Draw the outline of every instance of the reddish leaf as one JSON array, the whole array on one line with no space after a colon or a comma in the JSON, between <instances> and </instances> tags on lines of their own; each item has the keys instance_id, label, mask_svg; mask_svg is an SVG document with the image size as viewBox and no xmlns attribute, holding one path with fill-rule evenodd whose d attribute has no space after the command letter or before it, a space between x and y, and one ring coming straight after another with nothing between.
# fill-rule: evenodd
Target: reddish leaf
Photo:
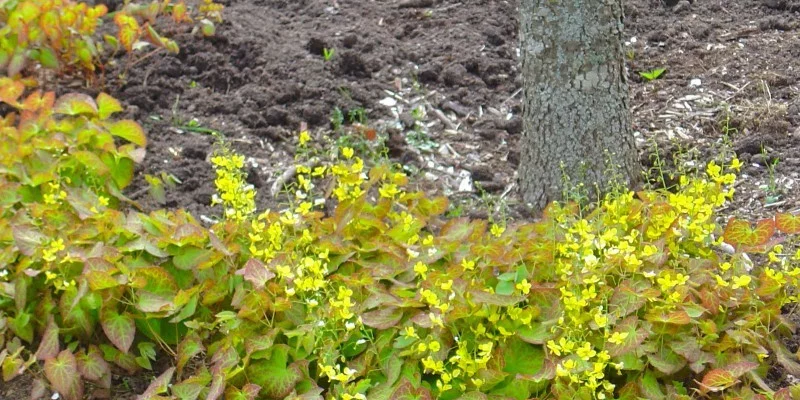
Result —
<instances>
[{"instance_id":1,"label":"reddish leaf","mask_svg":"<svg viewBox=\"0 0 800 400\"><path fill-rule=\"evenodd\" d=\"M260 260L253 258L248 260L243 269L236 272L237 275L243 275L245 280L250 282L255 289L263 289L268 281L272 279L276 276L275 273L268 269Z\"/></svg>"},{"instance_id":2,"label":"reddish leaf","mask_svg":"<svg viewBox=\"0 0 800 400\"><path fill-rule=\"evenodd\" d=\"M213 375L211 386L207 395L206 400L216 400L220 398L224 393L225 381L225 377L224 373L218 372Z\"/></svg>"},{"instance_id":3,"label":"reddish leaf","mask_svg":"<svg viewBox=\"0 0 800 400\"><path fill-rule=\"evenodd\" d=\"M759 365L754 362L743 361L741 362L733 363L726 366L723 369L731 374L732 378L736 379L751 371L755 370Z\"/></svg>"},{"instance_id":4,"label":"reddish leaf","mask_svg":"<svg viewBox=\"0 0 800 400\"><path fill-rule=\"evenodd\" d=\"M645 317L648 321L668 324L681 325L686 325L691 323L691 319L687 312L682 310L678 310L680 311L675 311L668 314L656 313L651 312Z\"/></svg>"},{"instance_id":5,"label":"reddish leaf","mask_svg":"<svg viewBox=\"0 0 800 400\"><path fill-rule=\"evenodd\" d=\"M55 95L53 92L49 92L42 94L41 90L31 94L25 99L25 100L22 106L23 109L27 111L49 110L52 109L55 99Z\"/></svg>"},{"instance_id":6,"label":"reddish leaf","mask_svg":"<svg viewBox=\"0 0 800 400\"><path fill-rule=\"evenodd\" d=\"M175 367L171 367L154 380L148 387L142 395L138 396L136 400L144 400L163 399L159 395L167 391L172 380L172 377L175 371Z\"/></svg>"},{"instance_id":7,"label":"reddish leaf","mask_svg":"<svg viewBox=\"0 0 800 400\"><path fill-rule=\"evenodd\" d=\"M211 362L212 366L211 370L213 374L217 371L227 373L229 369L235 367L239 362L239 356L237 350L227 344L225 347L215 352L212 357Z\"/></svg>"},{"instance_id":8,"label":"reddish leaf","mask_svg":"<svg viewBox=\"0 0 800 400\"><path fill-rule=\"evenodd\" d=\"M778 213L775 217L775 221L777 229L786 234L796 234L800 233L800 215L796 215L789 213Z\"/></svg>"},{"instance_id":9,"label":"reddish leaf","mask_svg":"<svg viewBox=\"0 0 800 400\"><path fill-rule=\"evenodd\" d=\"M377 329L388 329L396 325L403 317L403 309L392 307L384 307L363 314L362 317L364 325Z\"/></svg>"},{"instance_id":10,"label":"reddish leaf","mask_svg":"<svg viewBox=\"0 0 800 400\"><path fill-rule=\"evenodd\" d=\"M37 360L48 360L57 357L60 351L58 333L59 335L59 329L52 317L51 317L48 322L47 326L43 335L38 349L35 355L36 355Z\"/></svg>"},{"instance_id":11,"label":"reddish leaf","mask_svg":"<svg viewBox=\"0 0 800 400\"><path fill-rule=\"evenodd\" d=\"M735 384L736 380L730 372L722 369L715 369L708 372L703 378L701 385L704 393L721 391Z\"/></svg>"},{"instance_id":12,"label":"reddish leaf","mask_svg":"<svg viewBox=\"0 0 800 400\"><path fill-rule=\"evenodd\" d=\"M59 97L54 106L54 113L73 116L82 114L97 115L98 109L94 99L87 95L78 93L70 93Z\"/></svg>"},{"instance_id":13,"label":"reddish leaf","mask_svg":"<svg viewBox=\"0 0 800 400\"><path fill-rule=\"evenodd\" d=\"M177 366L178 376L181 376L184 366L195 356L205 350L201 340L196 334L192 333L185 337L178 346L177 355Z\"/></svg>"},{"instance_id":14,"label":"reddish leaf","mask_svg":"<svg viewBox=\"0 0 800 400\"><path fill-rule=\"evenodd\" d=\"M97 382L101 382L104 377L110 378L111 369L109 364L104 360L100 351L96 346L90 345L85 354L80 354L76 357L78 370L83 377L88 380Z\"/></svg>"},{"instance_id":15,"label":"reddish leaf","mask_svg":"<svg viewBox=\"0 0 800 400\"><path fill-rule=\"evenodd\" d=\"M746 247L759 246L766 244L775 232L775 221L770 219L760 220L754 229L748 221L732 218L731 217L724 231L723 236L724 241L738 248L744 246Z\"/></svg>"},{"instance_id":16,"label":"reddish leaf","mask_svg":"<svg viewBox=\"0 0 800 400\"><path fill-rule=\"evenodd\" d=\"M103 330L111 343L115 345L118 349L124 353L128 353L134 339L136 330L134 321L131 315L127 313L119 314L112 310L108 310L101 315L101 325Z\"/></svg>"},{"instance_id":17,"label":"reddish leaf","mask_svg":"<svg viewBox=\"0 0 800 400\"><path fill-rule=\"evenodd\" d=\"M42 379L35 379L33 382L30 395L30 399L34 400L35 399L42 399L46 398L47 394L47 386L46 382Z\"/></svg>"},{"instance_id":18,"label":"reddish leaf","mask_svg":"<svg viewBox=\"0 0 800 400\"><path fill-rule=\"evenodd\" d=\"M44 369L45 375L55 390L66 400L79 400L83 398L83 382L77 369L77 363L73 354L68 349L60 352L56 358L45 361Z\"/></svg>"}]
</instances>

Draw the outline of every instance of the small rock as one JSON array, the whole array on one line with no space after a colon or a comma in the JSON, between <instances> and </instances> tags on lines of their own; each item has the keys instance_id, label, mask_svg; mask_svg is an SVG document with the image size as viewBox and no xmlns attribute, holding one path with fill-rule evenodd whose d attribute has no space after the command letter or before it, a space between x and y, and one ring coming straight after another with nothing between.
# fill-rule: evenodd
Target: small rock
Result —
<instances>
[{"instance_id":1,"label":"small rock","mask_svg":"<svg viewBox=\"0 0 800 400\"><path fill-rule=\"evenodd\" d=\"M701 81L699 78L693 78L695 79L691 79L689 86L692 87L700 87L702 82Z\"/></svg>"},{"instance_id":2,"label":"small rock","mask_svg":"<svg viewBox=\"0 0 800 400\"><path fill-rule=\"evenodd\" d=\"M470 114L470 109L456 102L451 101L447 101L442 104L442 108L446 110L450 110L463 117Z\"/></svg>"},{"instance_id":3,"label":"small rock","mask_svg":"<svg viewBox=\"0 0 800 400\"><path fill-rule=\"evenodd\" d=\"M673 12L678 13L680 13L689 10L691 7L691 3L687 0L680 0L673 8Z\"/></svg>"},{"instance_id":4,"label":"small rock","mask_svg":"<svg viewBox=\"0 0 800 400\"><path fill-rule=\"evenodd\" d=\"M387 107L393 107L397 105L397 100L392 97L386 97L378 102L381 104Z\"/></svg>"}]
</instances>

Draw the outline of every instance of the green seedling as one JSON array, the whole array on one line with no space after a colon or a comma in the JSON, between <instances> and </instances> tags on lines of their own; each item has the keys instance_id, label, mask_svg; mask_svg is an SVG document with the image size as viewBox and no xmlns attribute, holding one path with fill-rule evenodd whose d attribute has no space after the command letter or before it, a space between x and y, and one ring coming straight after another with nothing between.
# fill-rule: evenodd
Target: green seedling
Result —
<instances>
[{"instance_id":1,"label":"green seedling","mask_svg":"<svg viewBox=\"0 0 800 400\"><path fill-rule=\"evenodd\" d=\"M323 48L323 57L325 61L326 62L330 61L334 55L335 51L335 49L331 48Z\"/></svg>"},{"instance_id":2,"label":"green seedling","mask_svg":"<svg viewBox=\"0 0 800 400\"><path fill-rule=\"evenodd\" d=\"M641 71L637 73L648 82L657 79L663 75L666 71L666 68L657 68L659 69L655 69L647 71Z\"/></svg>"}]
</instances>

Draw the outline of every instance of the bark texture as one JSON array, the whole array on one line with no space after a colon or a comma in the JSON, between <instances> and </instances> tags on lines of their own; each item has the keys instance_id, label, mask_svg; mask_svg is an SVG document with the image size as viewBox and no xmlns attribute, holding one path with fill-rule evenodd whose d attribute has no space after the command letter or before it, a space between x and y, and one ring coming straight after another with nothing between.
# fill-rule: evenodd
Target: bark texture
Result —
<instances>
[{"instance_id":1,"label":"bark texture","mask_svg":"<svg viewBox=\"0 0 800 400\"><path fill-rule=\"evenodd\" d=\"M524 102L523 109L523 135L519 173L520 190L524 201L541 211L550 201L561 199L565 172L570 177L571 185L583 184L593 198L596 194L594 187L605 190L613 172L620 184L632 185L639 176L638 156L629 121L629 96L622 48L623 18L622 0L521 0L520 32Z\"/></svg>"}]
</instances>

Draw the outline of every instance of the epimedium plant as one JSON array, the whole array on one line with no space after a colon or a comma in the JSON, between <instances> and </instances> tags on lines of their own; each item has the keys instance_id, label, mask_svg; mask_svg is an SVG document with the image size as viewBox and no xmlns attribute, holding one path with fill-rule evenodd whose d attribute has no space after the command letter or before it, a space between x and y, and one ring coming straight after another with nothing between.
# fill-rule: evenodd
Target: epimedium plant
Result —
<instances>
[{"instance_id":1,"label":"epimedium plant","mask_svg":"<svg viewBox=\"0 0 800 400\"><path fill-rule=\"evenodd\" d=\"M153 361L170 356L173 365L162 373L139 398L212 399L445 399L764 398L791 398L791 387L775 392L763 381L767 366L776 362L791 372L800 371L795 359L782 345L779 336L795 329L781 311L797 302L800 252L790 253L800 232L800 217L783 213L755 224L733 218L724 227L717 224L715 210L731 196L738 160L709 164L702 176L681 178L677 190L611 194L591 212L572 204L551 204L540 221L505 225L461 218L444 220L448 200L406 190L407 178L389 165L366 166L351 148L342 148L331 164L297 165L291 205L281 211L256 211L254 189L245 182L244 158L223 146L212 158L224 220L206 229L185 212L158 211L147 214L125 210L122 190L130 181L134 163L143 157L144 133L135 122L110 118L122 107L111 97L34 93L24 98L22 84L2 80L0 100L19 111L2 119L0 186L0 265L0 364L5 381L27 371L38 376L34 395L42 395L47 385L67 399L110 396L111 365L131 373L154 369Z\"/></svg>"},{"instance_id":2,"label":"epimedium plant","mask_svg":"<svg viewBox=\"0 0 800 400\"><path fill-rule=\"evenodd\" d=\"M70 0L13 0L2 3L0 11L0 73L12 78L32 75L39 66L55 71L60 75L79 72L91 78L97 67L104 67L102 56L110 51L123 50L130 54L149 45L175 53L180 51L175 41L160 35L153 26L160 16L170 16L175 23L193 22L189 9L184 2L153 1L148 4L127 3L124 9L114 13L113 21L117 29L116 35L100 35L97 30L103 23L109 9L103 4L91 6L83 2ZM209 0L204 0L196 12L199 18L196 26L208 37L215 32L214 21L221 22L222 5Z\"/></svg>"}]
</instances>

